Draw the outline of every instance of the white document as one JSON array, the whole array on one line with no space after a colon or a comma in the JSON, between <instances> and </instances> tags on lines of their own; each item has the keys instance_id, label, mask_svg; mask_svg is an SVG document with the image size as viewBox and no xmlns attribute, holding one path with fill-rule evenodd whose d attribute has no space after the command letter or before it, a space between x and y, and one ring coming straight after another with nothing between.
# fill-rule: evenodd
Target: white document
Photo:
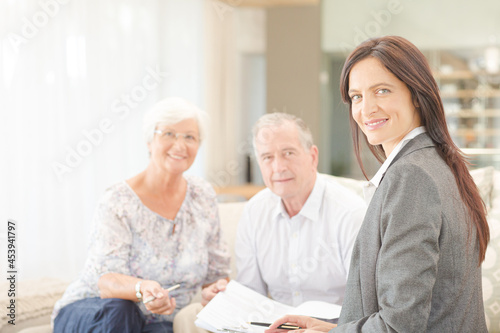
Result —
<instances>
[{"instance_id":1,"label":"white document","mask_svg":"<svg viewBox=\"0 0 500 333\"><path fill-rule=\"evenodd\" d=\"M289 306L270 299L232 280L227 286L225 291L218 293L198 315L195 324L200 327L212 332L229 332L222 329L233 330L236 332L253 332L258 333L263 332L268 328L250 325L247 322L257 322L272 323L279 318L287 314L303 315L329 319L338 318L341 310L341 306L320 301L308 301L296 307Z\"/></svg>"}]
</instances>

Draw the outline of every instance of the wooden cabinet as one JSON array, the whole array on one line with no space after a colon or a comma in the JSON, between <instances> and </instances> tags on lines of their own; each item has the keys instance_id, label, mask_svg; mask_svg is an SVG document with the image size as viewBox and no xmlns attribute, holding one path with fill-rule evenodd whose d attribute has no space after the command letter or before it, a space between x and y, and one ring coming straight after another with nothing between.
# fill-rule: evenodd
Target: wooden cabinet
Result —
<instances>
[{"instance_id":1,"label":"wooden cabinet","mask_svg":"<svg viewBox=\"0 0 500 333\"><path fill-rule=\"evenodd\" d=\"M215 191L216 191L219 202L225 202L244 201L248 200L260 191L266 188L264 185L246 184L245 185L237 186L215 187Z\"/></svg>"}]
</instances>

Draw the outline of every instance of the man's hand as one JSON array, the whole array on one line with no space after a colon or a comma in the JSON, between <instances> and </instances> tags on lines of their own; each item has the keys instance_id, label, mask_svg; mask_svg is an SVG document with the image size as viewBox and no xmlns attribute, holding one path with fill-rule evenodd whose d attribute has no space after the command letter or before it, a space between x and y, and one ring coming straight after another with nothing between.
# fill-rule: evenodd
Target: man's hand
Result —
<instances>
[{"instance_id":1,"label":"man's hand","mask_svg":"<svg viewBox=\"0 0 500 333\"><path fill-rule=\"evenodd\" d=\"M225 290L228 283L228 279L219 279L219 280L207 286L202 289L202 298L201 305L206 306L210 300L212 300L215 296L218 293Z\"/></svg>"},{"instance_id":2,"label":"man's hand","mask_svg":"<svg viewBox=\"0 0 500 333\"><path fill-rule=\"evenodd\" d=\"M337 325L309 317L292 315L288 315L279 319L272 324L269 329L264 332L269 333L276 333L291 332L288 330L280 329L277 327L285 323L301 327L302 329L292 331L295 332L312 333L327 332L333 328L335 328Z\"/></svg>"}]
</instances>

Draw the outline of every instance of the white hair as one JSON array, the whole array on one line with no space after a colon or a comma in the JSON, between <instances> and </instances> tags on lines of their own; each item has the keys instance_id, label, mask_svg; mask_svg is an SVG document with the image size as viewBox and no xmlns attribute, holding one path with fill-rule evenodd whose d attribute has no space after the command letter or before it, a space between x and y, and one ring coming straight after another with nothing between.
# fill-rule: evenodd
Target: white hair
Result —
<instances>
[{"instance_id":1,"label":"white hair","mask_svg":"<svg viewBox=\"0 0 500 333\"><path fill-rule=\"evenodd\" d=\"M291 114L280 112L266 114L260 117L253 128L253 141L252 141L255 154L258 157L256 144L257 140L265 142L267 134L264 131L260 133L263 129L267 129L271 130L277 127L282 126L287 123L291 123L296 126L298 133L298 138L301 144L306 151L310 150L313 145L313 138L310 130L302 119Z\"/></svg>"},{"instance_id":2,"label":"white hair","mask_svg":"<svg viewBox=\"0 0 500 333\"><path fill-rule=\"evenodd\" d=\"M206 137L208 124L208 115L207 113L188 101L178 97L169 97L158 102L145 114L143 124L143 131L144 137L147 143L151 142L154 136L154 132L157 128L158 125L172 125L187 119L195 119L197 122L199 132L200 142Z\"/></svg>"}]
</instances>

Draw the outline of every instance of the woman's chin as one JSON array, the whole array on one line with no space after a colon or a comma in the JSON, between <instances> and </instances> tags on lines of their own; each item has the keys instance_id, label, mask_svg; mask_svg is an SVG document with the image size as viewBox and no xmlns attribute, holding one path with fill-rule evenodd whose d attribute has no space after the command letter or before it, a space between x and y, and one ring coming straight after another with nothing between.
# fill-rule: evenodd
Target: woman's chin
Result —
<instances>
[{"instance_id":1,"label":"woman's chin","mask_svg":"<svg viewBox=\"0 0 500 333\"><path fill-rule=\"evenodd\" d=\"M375 146L379 145L381 144L380 140L378 140L374 138L368 138L368 140L367 140L370 145Z\"/></svg>"},{"instance_id":2,"label":"woman's chin","mask_svg":"<svg viewBox=\"0 0 500 333\"><path fill-rule=\"evenodd\" d=\"M171 164L167 165L166 168L169 173L176 174L181 174L188 170L191 167L192 163L188 164L189 163L177 163L173 165Z\"/></svg>"}]
</instances>

